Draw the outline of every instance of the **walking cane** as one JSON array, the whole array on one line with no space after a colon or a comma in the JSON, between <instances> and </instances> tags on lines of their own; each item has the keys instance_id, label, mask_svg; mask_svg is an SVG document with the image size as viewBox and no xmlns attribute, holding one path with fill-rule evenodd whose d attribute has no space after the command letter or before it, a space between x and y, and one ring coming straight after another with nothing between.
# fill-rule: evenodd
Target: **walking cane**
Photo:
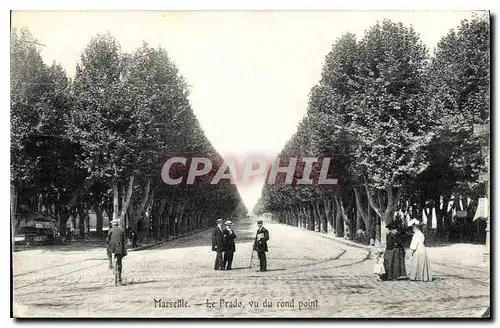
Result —
<instances>
[{"instance_id":1,"label":"walking cane","mask_svg":"<svg viewBox=\"0 0 500 328\"><path fill-rule=\"evenodd\" d=\"M254 252L253 248L252 251L250 264L250 267L248 268L252 268L252 264Z\"/></svg>"}]
</instances>

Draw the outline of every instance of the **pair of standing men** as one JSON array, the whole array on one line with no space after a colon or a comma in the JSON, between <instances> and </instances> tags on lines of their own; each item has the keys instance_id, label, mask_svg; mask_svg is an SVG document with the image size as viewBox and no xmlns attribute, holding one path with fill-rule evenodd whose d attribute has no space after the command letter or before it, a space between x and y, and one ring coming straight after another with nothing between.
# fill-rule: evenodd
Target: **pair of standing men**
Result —
<instances>
[{"instance_id":1,"label":"pair of standing men","mask_svg":"<svg viewBox=\"0 0 500 328\"><path fill-rule=\"evenodd\" d=\"M212 236L212 250L217 253L214 268L216 270L232 270L232 265L233 257L235 250L235 244L234 239L237 237L232 229L232 222L227 220L224 224L222 219L217 219L217 225L214 229Z\"/></svg>"},{"instance_id":2,"label":"pair of standing men","mask_svg":"<svg viewBox=\"0 0 500 328\"><path fill-rule=\"evenodd\" d=\"M232 228L232 222L227 220L224 226L223 220L219 219L212 235L212 250L217 252L214 269L217 270L231 270L231 266L235 249L235 244L234 240L236 237ZM266 253L268 250L267 242L269 239L269 233L267 229L263 227L263 220L257 220L258 228L252 249L257 252L260 264L260 271L262 272L267 271L267 264Z\"/></svg>"}]
</instances>

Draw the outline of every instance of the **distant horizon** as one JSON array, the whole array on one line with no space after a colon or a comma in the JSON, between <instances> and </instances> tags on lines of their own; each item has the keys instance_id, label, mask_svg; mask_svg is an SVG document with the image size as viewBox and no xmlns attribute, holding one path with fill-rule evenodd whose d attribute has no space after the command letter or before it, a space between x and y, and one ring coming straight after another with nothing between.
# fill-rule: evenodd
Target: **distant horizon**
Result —
<instances>
[{"instance_id":1,"label":"distant horizon","mask_svg":"<svg viewBox=\"0 0 500 328\"><path fill-rule=\"evenodd\" d=\"M98 34L109 32L120 44L123 52L131 52L145 41L151 46L164 48L190 86L190 104L207 137L222 157L234 156L245 157L253 152L275 157L296 131L297 125L306 113L309 91L319 80L324 60L336 39L346 32L354 33L359 40L366 30L378 21L388 19L412 26L431 54L439 41L452 29L457 28L463 19L469 19L476 15L487 14L487 11L462 11L170 11L166 12L94 11L11 11L12 29L26 26L41 45L41 56L47 64L58 63L65 69L69 77L73 77L81 53L92 37ZM257 180L251 185L236 184L248 211L252 211L260 195L264 180Z\"/></svg>"}]
</instances>

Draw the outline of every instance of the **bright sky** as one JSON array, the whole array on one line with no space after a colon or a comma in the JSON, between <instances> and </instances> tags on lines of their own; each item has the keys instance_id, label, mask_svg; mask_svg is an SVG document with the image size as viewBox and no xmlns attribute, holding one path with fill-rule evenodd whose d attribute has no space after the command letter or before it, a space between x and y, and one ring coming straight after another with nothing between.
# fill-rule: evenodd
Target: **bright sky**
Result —
<instances>
[{"instance_id":1,"label":"bright sky","mask_svg":"<svg viewBox=\"0 0 500 328\"><path fill-rule=\"evenodd\" d=\"M466 18L472 17L473 13L469 11L336 11L254 11L129 12L61 12L53 11L49 12L12 12L12 27L27 26L42 45L42 56L47 63L58 62L66 69L69 75L73 75L81 52L94 35L108 31L120 42L123 51L129 52L140 46L143 40L154 46L160 45L168 51L170 57L177 65L181 73L192 86L190 100L193 108L207 136L222 155L243 158L249 155L275 156L296 130L297 125L305 113L310 89L319 79L324 58L329 51L333 42L343 33L350 32L362 37L363 32L379 20L386 18L413 25L423 41L431 49L435 47L440 38ZM251 185L237 186L247 207L250 211L260 196L263 180L256 180Z\"/></svg>"}]
</instances>

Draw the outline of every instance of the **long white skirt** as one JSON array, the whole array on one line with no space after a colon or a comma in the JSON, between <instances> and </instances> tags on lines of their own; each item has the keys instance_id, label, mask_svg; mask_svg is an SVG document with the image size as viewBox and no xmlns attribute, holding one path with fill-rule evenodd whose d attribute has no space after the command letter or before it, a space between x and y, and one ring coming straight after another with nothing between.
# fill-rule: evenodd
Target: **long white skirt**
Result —
<instances>
[{"instance_id":1,"label":"long white skirt","mask_svg":"<svg viewBox=\"0 0 500 328\"><path fill-rule=\"evenodd\" d=\"M430 263L429 259L427 255L425 246L421 246L417 248L417 249L411 259L410 262L409 274L408 275L410 280L421 281L432 281L432 275L430 267Z\"/></svg>"}]
</instances>

